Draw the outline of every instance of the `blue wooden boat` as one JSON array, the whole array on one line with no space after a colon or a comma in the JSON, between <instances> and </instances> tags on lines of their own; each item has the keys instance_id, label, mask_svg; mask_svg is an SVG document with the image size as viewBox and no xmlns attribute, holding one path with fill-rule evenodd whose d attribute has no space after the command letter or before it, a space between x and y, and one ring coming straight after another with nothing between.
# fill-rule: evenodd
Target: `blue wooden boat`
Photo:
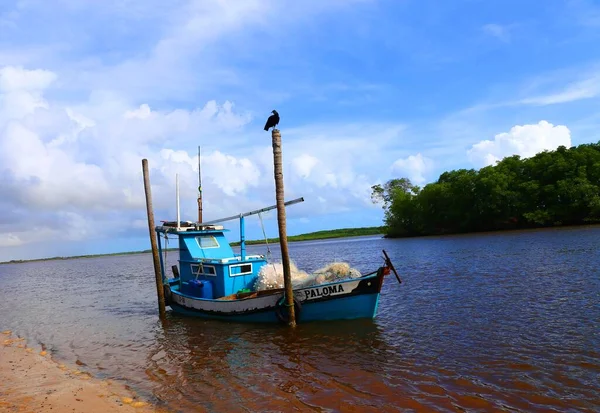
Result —
<instances>
[{"instance_id":1,"label":"blue wooden boat","mask_svg":"<svg viewBox=\"0 0 600 413\"><path fill-rule=\"evenodd\" d=\"M255 290L254 286L261 268L269 264L264 255L251 255L246 253L244 230L244 217L264 212L277 207L271 207L209 222L166 222L156 228L166 304L175 312L192 316L241 322L287 323L288 319L284 288ZM385 263L372 271L357 278L344 279L293 289L296 322L301 323L320 320L371 318L376 316L384 277L393 270L399 282L401 282L387 254L383 251ZM179 253L178 266L173 266L174 278L166 278L165 263L161 238L177 236ZM226 229L217 223L233 219L240 219L240 254L235 254L225 235ZM304 200L299 198L285 204L289 205Z\"/></svg>"}]
</instances>

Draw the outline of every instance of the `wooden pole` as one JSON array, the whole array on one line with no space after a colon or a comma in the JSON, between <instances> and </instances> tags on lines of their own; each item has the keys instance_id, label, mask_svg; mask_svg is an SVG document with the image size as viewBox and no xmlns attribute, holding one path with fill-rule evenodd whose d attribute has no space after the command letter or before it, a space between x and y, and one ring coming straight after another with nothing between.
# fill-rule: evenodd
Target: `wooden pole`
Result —
<instances>
[{"instance_id":1,"label":"wooden pole","mask_svg":"<svg viewBox=\"0 0 600 413\"><path fill-rule=\"evenodd\" d=\"M282 152L280 131L274 128L272 130L272 142L274 158L274 174L276 190L277 212L280 243L284 276L284 283L286 299L286 304L289 316L288 324L291 328L296 326L296 320L294 304L294 300L291 278L290 264L288 250L286 230L286 215L284 201L284 189L282 165Z\"/></svg>"},{"instance_id":2,"label":"wooden pole","mask_svg":"<svg viewBox=\"0 0 600 413\"><path fill-rule=\"evenodd\" d=\"M146 202L148 223L153 259L157 292L159 313L161 318L165 316L166 312L165 307L165 302L160 263L160 258L158 252L154 221L151 192L147 159L143 159L142 163Z\"/></svg>"}]
</instances>

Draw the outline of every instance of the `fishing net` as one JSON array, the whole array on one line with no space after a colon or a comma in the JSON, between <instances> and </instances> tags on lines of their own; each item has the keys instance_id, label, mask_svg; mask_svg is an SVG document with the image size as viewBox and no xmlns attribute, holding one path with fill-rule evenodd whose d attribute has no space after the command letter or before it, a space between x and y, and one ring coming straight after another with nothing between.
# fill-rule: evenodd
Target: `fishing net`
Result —
<instances>
[{"instance_id":1,"label":"fishing net","mask_svg":"<svg viewBox=\"0 0 600 413\"><path fill-rule=\"evenodd\" d=\"M361 273L356 268L351 268L349 264L344 262L334 262L319 269L312 274L306 272L298 269L294 263L290 261L290 269L293 289L307 287L322 284L361 277ZM264 265L260 270L254 286L255 291L282 288L284 287L283 272L283 264L277 262Z\"/></svg>"}]
</instances>

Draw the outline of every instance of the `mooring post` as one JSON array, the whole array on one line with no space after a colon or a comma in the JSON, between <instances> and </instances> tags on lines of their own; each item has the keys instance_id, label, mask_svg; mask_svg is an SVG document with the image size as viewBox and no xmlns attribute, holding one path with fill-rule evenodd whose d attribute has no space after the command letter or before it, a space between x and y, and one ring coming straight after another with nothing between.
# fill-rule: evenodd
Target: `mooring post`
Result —
<instances>
[{"instance_id":1,"label":"mooring post","mask_svg":"<svg viewBox=\"0 0 600 413\"><path fill-rule=\"evenodd\" d=\"M274 158L274 174L276 190L277 211L280 245L281 249L284 278L284 283L286 299L286 305L288 310L289 318L288 326L296 327L296 318L294 304L294 299L291 278L290 264L288 252L286 229L286 215L284 201L284 190L282 160L281 135L279 130L272 128L272 143Z\"/></svg>"},{"instance_id":2,"label":"mooring post","mask_svg":"<svg viewBox=\"0 0 600 413\"><path fill-rule=\"evenodd\" d=\"M148 167L148 163L147 159L143 159L142 164L145 192L147 212L148 224L154 265L158 302L159 312L160 318L164 317L166 312L165 307L165 302L160 261L155 233L154 217L152 203L151 190Z\"/></svg>"}]
</instances>

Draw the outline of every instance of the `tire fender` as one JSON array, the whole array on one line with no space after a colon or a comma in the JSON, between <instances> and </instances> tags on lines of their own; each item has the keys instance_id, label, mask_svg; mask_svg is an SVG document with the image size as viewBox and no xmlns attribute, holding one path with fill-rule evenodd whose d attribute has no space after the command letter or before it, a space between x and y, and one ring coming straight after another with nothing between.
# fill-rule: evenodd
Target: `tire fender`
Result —
<instances>
[{"instance_id":1,"label":"tire fender","mask_svg":"<svg viewBox=\"0 0 600 413\"><path fill-rule=\"evenodd\" d=\"M277 302L275 308L275 312L280 322L288 324L289 320L289 313L287 310L287 306L285 301L286 297L282 296ZM302 306L299 300L298 301L295 296L293 299L294 305L294 309L296 321L298 321L302 310Z\"/></svg>"}]
</instances>

